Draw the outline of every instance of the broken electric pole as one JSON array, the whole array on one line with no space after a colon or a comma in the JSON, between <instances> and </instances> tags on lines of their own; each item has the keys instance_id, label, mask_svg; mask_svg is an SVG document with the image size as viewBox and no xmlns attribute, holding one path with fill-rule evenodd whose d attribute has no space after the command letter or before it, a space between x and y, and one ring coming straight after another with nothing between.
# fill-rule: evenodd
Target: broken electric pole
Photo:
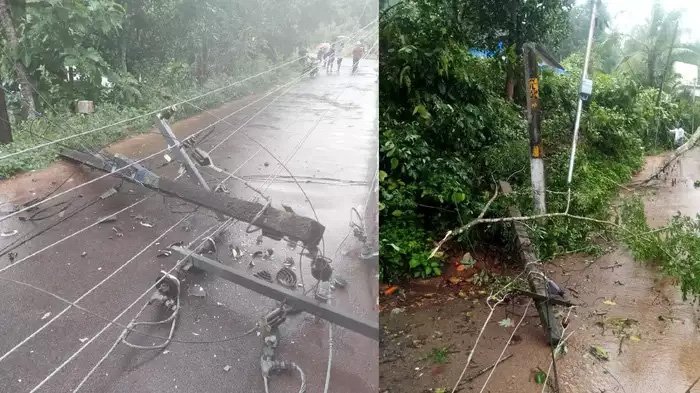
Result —
<instances>
[{"instance_id":1,"label":"broken electric pole","mask_svg":"<svg viewBox=\"0 0 700 393\"><path fill-rule=\"evenodd\" d=\"M64 157L103 171L112 173L124 179L168 196L173 196L188 202L193 203L218 213L250 224L261 229L264 236L277 240L285 237L291 240L302 242L307 249L312 250L317 249L325 230L324 226L314 220L272 207L267 204L251 202L212 191L208 191L199 186L182 182L177 182L159 176L136 163L123 157L115 156L106 160L99 156L72 150L66 150L61 153Z\"/></svg>"},{"instance_id":2,"label":"broken electric pole","mask_svg":"<svg viewBox=\"0 0 700 393\"><path fill-rule=\"evenodd\" d=\"M525 66L525 73L527 90L526 99L526 107L530 141L531 182L533 189L534 209L536 214L542 214L546 213L545 192L545 180L543 154L542 142L540 132L542 110L541 112L539 81L539 69L538 58L541 58L549 66L563 70L562 66L538 44L530 43L526 43L523 47L523 58Z\"/></svg>"}]
</instances>

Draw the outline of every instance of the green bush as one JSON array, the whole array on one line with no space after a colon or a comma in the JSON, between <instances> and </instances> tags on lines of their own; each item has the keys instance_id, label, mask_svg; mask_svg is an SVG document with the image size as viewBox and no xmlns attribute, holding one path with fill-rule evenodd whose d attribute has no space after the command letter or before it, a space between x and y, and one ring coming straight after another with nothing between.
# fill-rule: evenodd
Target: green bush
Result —
<instances>
[{"instance_id":1,"label":"green bush","mask_svg":"<svg viewBox=\"0 0 700 393\"><path fill-rule=\"evenodd\" d=\"M384 53L380 58L380 167L382 174L380 199L382 204L380 236L383 248L380 257L382 280L440 272L425 255L446 232L476 217L492 194L495 180L509 180L516 192L513 198L495 202L486 216L505 216L508 203L516 203L524 214L533 213L529 174L528 132L521 107L502 99L505 76L499 59L478 59L469 54L463 38L453 36L439 7L407 2L380 26L380 44ZM666 131L680 116L682 106L664 93L659 106L655 106L656 90L643 87L624 75L595 73L594 95L585 103L581 124L570 213L600 219L608 218L610 202L617 196L620 184L625 183L640 167L647 151L672 147L671 135ZM563 61L568 73L560 76L544 70L540 82L543 116L542 131L549 212L563 212L566 208L567 177L582 58L579 53ZM591 238L606 229L595 223L562 218L530 223L538 255L544 259L569 251L596 251ZM471 233L461 236L459 241L479 239L491 241L505 233L494 226L475 228ZM661 129L656 133L657 115Z\"/></svg>"},{"instance_id":2,"label":"green bush","mask_svg":"<svg viewBox=\"0 0 700 393\"><path fill-rule=\"evenodd\" d=\"M234 83L244 78L225 75L213 77L201 86L187 81L186 70L176 66L171 66L163 73L151 80L145 80L139 83L132 79L122 79L123 85L117 85L106 94L104 100L96 103L95 113L88 115L77 114L59 111L55 108L47 108L46 112L37 118L20 122L13 127L14 143L0 146L0 156L6 155L54 140L102 127L152 111L191 97L195 97L224 86L231 86L192 101L193 105L185 104L181 106L171 121L176 121L215 107L232 100L276 85L293 71L285 69L270 73L264 78L255 78L243 83ZM80 137L70 139L60 144L55 144L18 155L0 161L0 177L8 177L23 171L43 168L55 161L61 148L65 147L99 149L128 136L148 131L153 126L155 117L151 115L113 127L109 127ZM113 99L122 102L132 102L135 106L111 103Z\"/></svg>"}]
</instances>

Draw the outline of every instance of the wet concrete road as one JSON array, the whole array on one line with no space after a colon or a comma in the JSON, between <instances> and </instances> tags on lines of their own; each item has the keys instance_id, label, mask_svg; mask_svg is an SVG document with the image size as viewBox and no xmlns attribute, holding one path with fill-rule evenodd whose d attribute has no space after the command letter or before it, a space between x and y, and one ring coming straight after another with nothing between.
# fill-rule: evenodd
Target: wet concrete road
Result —
<instances>
[{"instance_id":1,"label":"wet concrete road","mask_svg":"<svg viewBox=\"0 0 700 393\"><path fill-rule=\"evenodd\" d=\"M235 172L269 195L277 208L283 203L302 215L314 217L308 202L285 171L280 171L275 160L244 136L256 138L282 160L289 159L288 168L299 180L325 229L325 253L334 260L335 271L349 282L348 287L335 290L332 304L357 316L376 321L376 269L359 259L360 243L349 232L352 206L364 213L367 205L377 204L370 185L376 172L377 114L376 61L365 60L354 78L346 65L338 75L321 75L315 80L305 80L258 115L211 154L217 166ZM260 337L252 336L211 344L171 343L166 350L144 351L120 345L84 385L80 392L264 392L259 365ZM118 215L116 222L100 224L12 267L0 276L27 282L74 301L124 263L194 208L175 199L155 195ZM276 302L213 276L188 274L184 282L175 339L187 341L215 341L236 336L249 329ZM105 320L73 308L0 362L0 392L28 392L106 326ZM157 250L177 241L190 242L219 221L211 212L201 210L165 236L79 304L111 320L144 293L162 269L171 269L177 257L156 258ZM119 193L101 201L99 195L120 181L103 179L50 202L72 201L62 218L76 214L16 250L15 262L96 221L136 202L150 193L126 183ZM60 312L67 305L38 291L4 281L0 287L0 357ZM323 392L328 352L328 323L303 314L290 317L282 328L278 358L296 362L305 371L309 392ZM377 392L377 343L336 326L334 333L330 392ZM299 275L298 248L292 251L286 244L265 239L263 245L255 245L257 234L246 235L244 225L233 225L216 251L221 262L251 273L264 269L274 275L288 256L297 259L295 267ZM26 174L0 184L0 209L5 216L15 205L45 194L70 177L60 190L65 190L99 175L63 162L42 171ZM123 328L111 326L37 391L71 392L117 339ZM17 235L0 238L0 249L61 219L57 215L40 221L19 221L17 216L0 222L0 231L19 230ZM114 145L109 149L133 157L143 157L163 147L160 136L146 134ZM275 94L228 118L233 126L222 125L200 146L208 150L272 100ZM274 249L271 261L256 260L256 266L249 270L247 261L233 262L227 245L238 245L249 254L259 249ZM204 114L172 125L179 137L213 122L217 117ZM272 378L270 392L298 392L297 374ZM250 97L211 111L218 117L229 114L257 97ZM251 199L257 195L238 182L229 181L229 188L234 195ZM157 320L163 316L156 308L147 308L140 320ZM145 345L158 344L158 339L131 335L130 340ZM127 324L143 303L139 301L119 322ZM303 277L307 288L314 282L305 259ZM156 171L172 179L178 172L172 165ZM197 283L205 289L206 297L189 294ZM0 268L10 265L10 254L0 256ZM153 335L167 335L166 327L148 329ZM154 169L165 162L161 157L148 163ZM272 174L279 175L272 184L264 182ZM372 234L374 219L365 219ZM78 211L93 200L99 200L82 211Z\"/></svg>"}]
</instances>

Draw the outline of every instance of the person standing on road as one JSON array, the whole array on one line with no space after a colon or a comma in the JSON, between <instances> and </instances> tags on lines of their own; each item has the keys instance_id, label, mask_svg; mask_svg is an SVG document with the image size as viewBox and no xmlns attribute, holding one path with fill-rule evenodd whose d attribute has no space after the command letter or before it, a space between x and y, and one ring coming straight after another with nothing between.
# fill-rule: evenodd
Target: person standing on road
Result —
<instances>
[{"instance_id":1,"label":"person standing on road","mask_svg":"<svg viewBox=\"0 0 700 393\"><path fill-rule=\"evenodd\" d=\"M317 60L322 63L324 61L326 50L326 48L322 43L319 47L317 54Z\"/></svg>"},{"instance_id":2,"label":"person standing on road","mask_svg":"<svg viewBox=\"0 0 700 393\"><path fill-rule=\"evenodd\" d=\"M343 53L342 55L343 49L343 44L341 43L339 43L337 47L337 50L335 54L336 58L337 66L337 71L339 74L341 65L343 58Z\"/></svg>"},{"instance_id":3,"label":"person standing on road","mask_svg":"<svg viewBox=\"0 0 700 393\"><path fill-rule=\"evenodd\" d=\"M680 147L685 141L685 133L684 129L677 124L676 123L676 128L670 130L668 131L674 135L674 144L676 148Z\"/></svg>"},{"instance_id":4,"label":"person standing on road","mask_svg":"<svg viewBox=\"0 0 700 393\"><path fill-rule=\"evenodd\" d=\"M331 46L331 47L327 52L325 56L326 56L326 68L327 74L328 74L332 73L335 62L336 49L335 44Z\"/></svg>"},{"instance_id":5,"label":"person standing on road","mask_svg":"<svg viewBox=\"0 0 700 393\"><path fill-rule=\"evenodd\" d=\"M362 42L357 42L355 47L353 49L352 54L353 58L352 75L356 74L360 59L363 57L364 53L364 49L361 43Z\"/></svg>"}]
</instances>

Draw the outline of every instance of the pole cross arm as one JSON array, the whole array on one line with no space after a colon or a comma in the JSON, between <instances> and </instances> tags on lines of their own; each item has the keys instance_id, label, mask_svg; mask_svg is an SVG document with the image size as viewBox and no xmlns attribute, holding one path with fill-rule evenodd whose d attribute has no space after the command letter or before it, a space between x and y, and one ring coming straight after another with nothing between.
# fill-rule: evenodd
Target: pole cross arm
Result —
<instances>
[{"instance_id":1,"label":"pole cross arm","mask_svg":"<svg viewBox=\"0 0 700 393\"><path fill-rule=\"evenodd\" d=\"M188 249L178 246L173 246L171 250L183 256L189 256L194 266L200 269L216 275L226 280L275 300L284 302L295 309L306 312L369 338L376 341L379 337L379 327L376 321L366 320L345 312L335 309L327 304L313 299L298 292L283 288L271 283L254 277L249 274L206 257L195 253Z\"/></svg>"},{"instance_id":2,"label":"pole cross arm","mask_svg":"<svg viewBox=\"0 0 700 393\"><path fill-rule=\"evenodd\" d=\"M535 53L539 58L543 60L544 63L551 67L559 69L563 71L565 68L559 63L554 59L542 45L535 43L530 42L523 45L523 50L529 50Z\"/></svg>"},{"instance_id":3,"label":"pole cross arm","mask_svg":"<svg viewBox=\"0 0 700 393\"><path fill-rule=\"evenodd\" d=\"M168 196L172 196L246 223L250 224L249 228L254 227L261 229L263 235L276 240L280 240L285 237L293 241L301 241L309 251L317 250L326 228L315 220L272 207L267 204L252 202L204 189L198 185L175 181L159 176L133 161L121 156L102 157L106 155L96 155L67 149L61 153L64 157L103 171L114 174L126 180L140 185Z\"/></svg>"}]
</instances>

